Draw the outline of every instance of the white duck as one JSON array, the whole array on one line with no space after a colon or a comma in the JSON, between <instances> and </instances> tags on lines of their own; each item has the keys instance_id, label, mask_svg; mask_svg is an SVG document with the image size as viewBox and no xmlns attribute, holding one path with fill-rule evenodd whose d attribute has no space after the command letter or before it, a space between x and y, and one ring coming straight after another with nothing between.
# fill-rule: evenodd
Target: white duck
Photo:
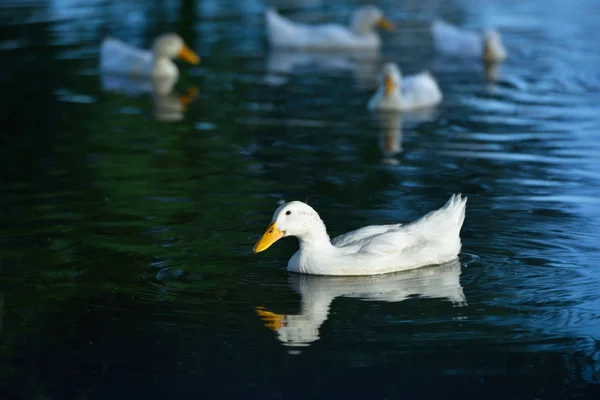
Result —
<instances>
[{"instance_id":1,"label":"white duck","mask_svg":"<svg viewBox=\"0 0 600 400\"><path fill-rule=\"evenodd\" d=\"M429 72L425 72L415 75L409 76L403 79L400 71L397 65L393 63L387 63L384 66L379 78L380 82L377 90L373 97L369 100L368 107L371 110L386 111L409 111L434 106L438 104L442 101L443 97L442 93L436 81Z\"/></svg>"},{"instance_id":2,"label":"white duck","mask_svg":"<svg viewBox=\"0 0 600 400\"><path fill-rule=\"evenodd\" d=\"M422 268L389 275L372 277L328 277L309 275L290 275L289 280L293 289L301 295L301 305L299 314L286 315L278 314L268 311L261 307L257 307L257 314L265 321L265 326L277 333L277 337L285 346L296 347L307 346L319 339L319 328L328 318L331 304L336 297L356 298L363 301L400 302L416 297L446 299L458 307L466 305L466 299L460 281L461 265L458 259L444 265Z\"/></svg>"},{"instance_id":3,"label":"white duck","mask_svg":"<svg viewBox=\"0 0 600 400\"><path fill-rule=\"evenodd\" d=\"M350 28L337 24L308 25L300 23L296 23L283 17L273 9L268 9L265 15L268 39L272 46L282 48L323 50L330 49L357 49L378 48L382 42L375 30L377 27L391 31L395 29L393 24L384 17L380 9L371 5L367 5L355 10L352 17Z\"/></svg>"},{"instance_id":4,"label":"white duck","mask_svg":"<svg viewBox=\"0 0 600 400\"><path fill-rule=\"evenodd\" d=\"M323 222L315 210L303 202L295 201L283 204L275 211L271 223L253 249L255 253L265 250L282 237L294 236L299 239L300 248L288 262L287 271L307 274L349 276L384 274L447 262L456 258L461 250L460 232L464 219L467 199L458 194L451 197L444 207L429 213L420 219L408 224L378 225L368 226L345 234L330 240Z\"/></svg>"},{"instance_id":5,"label":"white duck","mask_svg":"<svg viewBox=\"0 0 600 400\"><path fill-rule=\"evenodd\" d=\"M197 65L201 59L191 50L177 34L169 33L160 36L153 42L152 51L142 50L114 38L107 38L101 43L100 68L103 73L123 75L129 78L172 78L176 80L179 74L178 68L172 60L177 57L183 59L192 64Z\"/></svg>"},{"instance_id":6,"label":"white duck","mask_svg":"<svg viewBox=\"0 0 600 400\"><path fill-rule=\"evenodd\" d=\"M441 52L456 56L479 57L486 62L500 62L505 60L508 55L503 43L499 32L494 29L488 29L483 34L476 32L464 30L456 27L443 21L437 20L432 23L431 28L435 45Z\"/></svg>"}]
</instances>

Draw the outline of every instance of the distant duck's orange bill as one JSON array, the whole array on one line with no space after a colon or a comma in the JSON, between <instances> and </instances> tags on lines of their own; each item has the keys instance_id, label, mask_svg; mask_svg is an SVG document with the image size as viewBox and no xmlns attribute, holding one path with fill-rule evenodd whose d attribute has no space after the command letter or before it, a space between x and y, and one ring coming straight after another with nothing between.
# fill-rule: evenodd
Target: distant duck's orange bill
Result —
<instances>
[{"instance_id":1,"label":"distant duck's orange bill","mask_svg":"<svg viewBox=\"0 0 600 400\"><path fill-rule=\"evenodd\" d=\"M389 31L395 31L395 26L392 22L387 19L383 17L377 22L377 27Z\"/></svg>"},{"instance_id":2,"label":"distant duck's orange bill","mask_svg":"<svg viewBox=\"0 0 600 400\"><path fill-rule=\"evenodd\" d=\"M196 65L200 63L200 58L195 52L185 45L184 45L178 54L178 57L192 64Z\"/></svg>"},{"instance_id":3,"label":"distant duck's orange bill","mask_svg":"<svg viewBox=\"0 0 600 400\"><path fill-rule=\"evenodd\" d=\"M395 86L393 79L389 76L386 76L384 81L385 89L385 93L386 95L390 95L393 93Z\"/></svg>"}]
</instances>

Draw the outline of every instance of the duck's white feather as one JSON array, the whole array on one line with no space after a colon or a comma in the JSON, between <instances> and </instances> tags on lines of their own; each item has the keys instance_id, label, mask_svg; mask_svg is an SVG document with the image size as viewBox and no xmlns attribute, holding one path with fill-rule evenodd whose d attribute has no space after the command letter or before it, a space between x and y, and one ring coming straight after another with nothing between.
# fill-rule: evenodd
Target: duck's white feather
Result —
<instances>
[{"instance_id":1,"label":"duck's white feather","mask_svg":"<svg viewBox=\"0 0 600 400\"><path fill-rule=\"evenodd\" d=\"M357 35L348 28L338 24L331 24L311 25L294 22L282 16L273 9L268 9L265 15L268 39L272 46L280 48L312 50L375 48L380 46L380 41L379 37L374 31L363 35Z\"/></svg>"},{"instance_id":2,"label":"duck's white feather","mask_svg":"<svg viewBox=\"0 0 600 400\"><path fill-rule=\"evenodd\" d=\"M330 241L324 224L317 213L309 206L301 202L286 203L276 210L270 230L257 244L260 252L269 246L259 245L272 232L274 227L285 236L296 236L300 242L300 248L288 262L288 270L292 272L321 275L368 275L381 274L417 268L422 266L447 262L456 258L461 248L460 231L465 217L466 199L454 194L443 207L428 214L416 221L405 225L400 224L365 227L345 234Z\"/></svg>"},{"instance_id":3,"label":"duck's white feather","mask_svg":"<svg viewBox=\"0 0 600 400\"><path fill-rule=\"evenodd\" d=\"M431 27L435 45L441 51L445 53L473 57L481 57L483 52L483 39L481 34L474 32L460 29L444 21L437 20L433 22Z\"/></svg>"},{"instance_id":4,"label":"duck's white feather","mask_svg":"<svg viewBox=\"0 0 600 400\"><path fill-rule=\"evenodd\" d=\"M101 43L100 60L100 67L103 73L120 74L126 75L129 78L150 78L153 65L153 55L151 51L139 49L120 40L113 38L107 38Z\"/></svg>"}]
</instances>

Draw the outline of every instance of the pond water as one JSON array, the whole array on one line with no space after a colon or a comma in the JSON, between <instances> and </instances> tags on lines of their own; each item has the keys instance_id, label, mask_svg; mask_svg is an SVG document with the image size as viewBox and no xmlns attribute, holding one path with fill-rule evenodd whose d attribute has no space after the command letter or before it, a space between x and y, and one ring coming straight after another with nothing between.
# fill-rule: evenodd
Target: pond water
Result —
<instances>
[{"instance_id":1,"label":"pond water","mask_svg":"<svg viewBox=\"0 0 600 400\"><path fill-rule=\"evenodd\" d=\"M0 159L3 175L0 283L0 399L241 398L339 398L395 399L454 398L543 399L600 398L600 51L597 1L375 1L398 26L396 33L383 33L382 53L357 59L337 54L307 55L272 51L266 42L262 14L265 4L255 0L123 2L58 0L2 3L2 93L0 111L4 125ZM456 191L469 197L459 262L376 278L330 278L289 275L285 268L298 243L287 238L260 255L251 251L281 200L305 200L321 214L332 236L366 225L410 221L441 205ZM162 119L159 98L104 91L98 69L99 42L107 33L146 48L159 33L176 30L203 59L199 66L182 65L176 91L196 96L185 109L166 110L172 121ZM444 102L430 113L388 117L368 113L366 105L376 86L377 73L385 61L396 61L406 75L429 69L439 81ZM437 17L475 30L492 24L500 29L509 54L494 83L486 82L482 65L435 54L428 26ZM346 21L359 1L270 1L285 15L307 22Z\"/></svg>"}]
</instances>

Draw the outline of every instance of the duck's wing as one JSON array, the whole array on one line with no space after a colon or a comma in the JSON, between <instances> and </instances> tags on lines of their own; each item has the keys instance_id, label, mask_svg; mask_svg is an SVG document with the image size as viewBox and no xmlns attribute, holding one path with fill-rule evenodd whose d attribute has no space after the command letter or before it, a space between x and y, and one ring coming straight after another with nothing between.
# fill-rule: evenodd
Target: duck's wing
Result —
<instances>
[{"instance_id":1,"label":"duck's wing","mask_svg":"<svg viewBox=\"0 0 600 400\"><path fill-rule=\"evenodd\" d=\"M356 38L352 32L345 27L337 24L332 24L310 25L294 22L282 16L273 9L268 9L265 14L265 17L269 42L275 47L288 48L325 48L329 46L342 47L355 45Z\"/></svg>"},{"instance_id":2,"label":"duck's wing","mask_svg":"<svg viewBox=\"0 0 600 400\"><path fill-rule=\"evenodd\" d=\"M148 72L151 65L153 57L151 52L146 50L142 50L114 38L107 38L101 43L100 56L100 68L103 72L108 73L126 74L138 72L138 76Z\"/></svg>"},{"instance_id":3,"label":"duck's wing","mask_svg":"<svg viewBox=\"0 0 600 400\"><path fill-rule=\"evenodd\" d=\"M339 247L343 247L350 246L364 242L370 238L399 229L403 224L394 224L392 225L374 225L361 228L336 237L331 241L334 246Z\"/></svg>"},{"instance_id":4,"label":"duck's wing","mask_svg":"<svg viewBox=\"0 0 600 400\"><path fill-rule=\"evenodd\" d=\"M441 20L437 20L432 23L431 29L435 45L437 49L445 53L457 55L476 56L481 56L483 51L483 41L481 35L477 33L460 29Z\"/></svg>"},{"instance_id":5,"label":"duck's wing","mask_svg":"<svg viewBox=\"0 0 600 400\"><path fill-rule=\"evenodd\" d=\"M420 259L424 256L429 257L431 262L435 263L457 254L461 247L460 232L465 216L467 198L462 198L460 194L452 196L444 206L427 214L418 220L411 223L370 236L364 235L361 241L356 240L352 245L359 248L357 252L364 255L391 256L402 253L407 254L421 254Z\"/></svg>"},{"instance_id":6,"label":"duck's wing","mask_svg":"<svg viewBox=\"0 0 600 400\"><path fill-rule=\"evenodd\" d=\"M425 106L435 104L441 101L443 97L440 89L434 77L428 72L424 72L419 74L406 77L402 83L402 90L405 103L417 106Z\"/></svg>"}]
</instances>

